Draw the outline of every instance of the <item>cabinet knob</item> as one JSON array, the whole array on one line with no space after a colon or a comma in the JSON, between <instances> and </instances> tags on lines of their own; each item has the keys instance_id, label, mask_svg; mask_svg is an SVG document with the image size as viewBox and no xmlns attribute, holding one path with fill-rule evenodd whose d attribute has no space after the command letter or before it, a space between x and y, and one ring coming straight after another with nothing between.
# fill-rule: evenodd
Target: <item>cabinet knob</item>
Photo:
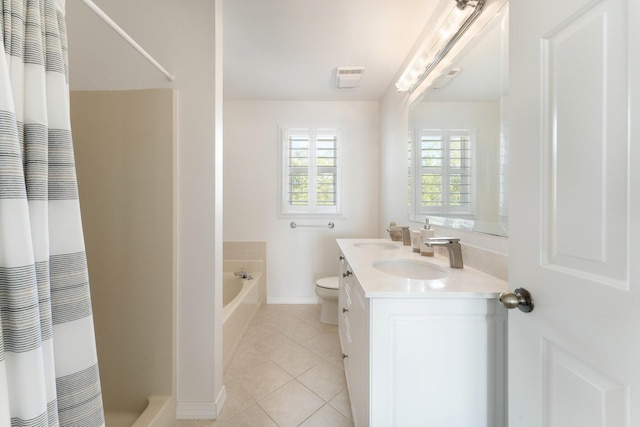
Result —
<instances>
[{"instance_id":1,"label":"cabinet knob","mask_svg":"<svg viewBox=\"0 0 640 427\"><path fill-rule=\"evenodd\" d=\"M346 308L342 308L342 312L344 313L348 312L348 309Z\"/></svg>"},{"instance_id":2,"label":"cabinet knob","mask_svg":"<svg viewBox=\"0 0 640 427\"><path fill-rule=\"evenodd\" d=\"M350 271L345 271L347 272L343 273L343 277L345 277L345 278L352 274L352 272Z\"/></svg>"},{"instance_id":3,"label":"cabinet knob","mask_svg":"<svg viewBox=\"0 0 640 427\"><path fill-rule=\"evenodd\" d=\"M340 261L342 261L346 258L344 256L340 255L339 258Z\"/></svg>"},{"instance_id":4,"label":"cabinet knob","mask_svg":"<svg viewBox=\"0 0 640 427\"><path fill-rule=\"evenodd\" d=\"M344 359L348 358L348 355L343 353L342 355L342 359Z\"/></svg>"}]
</instances>

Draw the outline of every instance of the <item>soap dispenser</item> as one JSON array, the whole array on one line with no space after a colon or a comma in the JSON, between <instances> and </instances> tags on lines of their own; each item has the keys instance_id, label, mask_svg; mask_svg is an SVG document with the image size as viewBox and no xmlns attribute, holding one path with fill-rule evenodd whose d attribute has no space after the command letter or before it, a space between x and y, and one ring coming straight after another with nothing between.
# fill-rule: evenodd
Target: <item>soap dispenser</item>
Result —
<instances>
[{"instance_id":1,"label":"soap dispenser","mask_svg":"<svg viewBox=\"0 0 640 427\"><path fill-rule=\"evenodd\" d=\"M425 218L425 222L424 229L420 230L421 234L421 239L420 254L423 256L434 256L434 251L433 247L426 245L427 240L435 236L435 231L432 229L428 218Z\"/></svg>"}]
</instances>

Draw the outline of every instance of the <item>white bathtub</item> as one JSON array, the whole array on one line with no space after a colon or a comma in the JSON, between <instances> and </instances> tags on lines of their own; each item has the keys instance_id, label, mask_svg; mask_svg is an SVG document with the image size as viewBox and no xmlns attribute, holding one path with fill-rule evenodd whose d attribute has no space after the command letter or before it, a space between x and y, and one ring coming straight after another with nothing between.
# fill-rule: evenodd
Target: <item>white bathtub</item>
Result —
<instances>
[{"instance_id":1,"label":"white bathtub","mask_svg":"<svg viewBox=\"0 0 640 427\"><path fill-rule=\"evenodd\" d=\"M262 297L261 286L263 286L263 262L259 260L242 261L232 260L225 260L223 268L223 363L225 370L251 320L262 303ZM252 279L244 279L234 276L234 272L244 270L251 275Z\"/></svg>"}]
</instances>

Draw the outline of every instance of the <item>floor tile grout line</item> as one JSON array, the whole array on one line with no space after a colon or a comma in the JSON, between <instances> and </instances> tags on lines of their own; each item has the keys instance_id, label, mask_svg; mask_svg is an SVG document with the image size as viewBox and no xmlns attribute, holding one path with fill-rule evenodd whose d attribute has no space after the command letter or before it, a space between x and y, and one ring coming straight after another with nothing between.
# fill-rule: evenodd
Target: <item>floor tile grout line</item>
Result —
<instances>
[{"instance_id":1,"label":"floor tile grout line","mask_svg":"<svg viewBox=\"0 0 640 427\"><path fill-rule=\"evenodd\" d=\"M306 418L301 422L297 425L299 426L303 424L312 417L319 411L327 405L328 405L328 402L327 402L315 411L312 413Z\"/></svg>"},{"instance_id":2,"label":"floor tile grout line","mask_svg":"<svg viewBox=\"0 0 640 427\"><path fill-rule=\"evenodd\" d=\"M349 421L352 422L351 417L352 419L352 415L347 416L338 408L331 403L331 401L327 403L329 405L335 410L339 413Z\"/></svg>"},{"instance_id":3,"label":"floor tile grout line","mask_svg":"<svg viewBox=\"0 0 640 427\"><path fill-rule=\"evenodd\" d=\"M295 376L291 374L288 375L290 375L295 379L299 378L301 376L305 373L319 365L322 361L322 360L319 362L315 363L315 364L299 374ZM275 361L271 359L270 358L271 361L286 372L289 373L286 369Z\"/></svg>"},{"instance_id":4,"label":"floor tile grout line","mask_svg":"<svg viewBox=\"0 0 640 427\"><path fill-rule=\"evenodd\" d=\"M266 414L269 419L271 419L276 426L280 427L280 425L267 411L259 402L254 403Z\"/></svg>"},{"instance_id":5,"label":"floor tile grout line","mask_svg":"<svg viewBox=\"0 0 640 427\"><path fill-rule=\"evenodd\" d=\"M299 379L306 373L317 367L324 362L331 366L338 367L344 375L344 367L337 364L333 356L327 356L316 351L309 347L309 343L325 334L337 334L337 327L315 323L307 319L309 315L305 317L301 314L302 310L290 309L294 306L276 307L263 306L267 312L255 316L249 327L256 325L260 322L264 322L266 327L265 333L278 334L303 348L318 357L318 361L314 363L303 371L296 375L290 373L271 356L259 351L255 344L261 335L257 334L252 336L245 335L239 345L238 350L244 346L250 347L257 352L259 356L264 356L264 360L270 362L289 376L290 380L258 399L254 398L241 383L235 383L249 398L251 403L234 415L221 421L224 425L230 420L240 416L255 405L275 424L279 425L261 404L267 397L294 381L301 385L319 399L323 403L320 407L306 417L299 425L306 421L327 405L347 421L353 423L339 408L330 403L339 395L348 390L346 386L335 393L328 399L323 398ZM278 325L279 322L303 321L306 326L317 328L318 332L309 337L297 339L290 335L284 333ZM318 310L314 315L320 315ZM229 374L230 379L234 376ZM201 426L196 422L196 426ZM292 311L298 314L293 314Z\"/></svg>"},{"instance_id":6,"label":"floor tile grout line","mask_svg":"<svg viewBox=\"0 0 640 427\"><path fill-rule=\"evenodd\" d=\"M294 381L296 381L308 390L322 401L323 403L319 408L314 411L298 424L297 425L299 426L309 419L324 407L328 405L332 408L348 421L350 421L340 410L332 405L330 401L343 391L346 389L342 389L337 393L329 400L326 400L304 384L295 378L293 379L267 395L261 399L254 402L256 404L266 413L269 418L273 420L276 425L280 427L280 425L270 415L266 408L261 405L259 401L265 400L269 396L274 393L283 388L287 385ZM242 412L246 411L248 408L231 417L234 418Z\"/></svg>"},{"instance_id":7,"label":"floor tile grout line","mask_svg":"<svg viewBox=\"0 0 640 427\"><path fill-rule=\"evenodd\" d=\"M275 419L273 419L265 407L260 404L260 401L267 399L271 395L275 393L279 390L290 384L291 382L296 381L301 385L306 388L316 396L321 399L325 403L321 407L327 404L321 397L316 394L311 390L299 381L294 378L281 386L255 403L268 415L270 419L272 419L277 426L280 426ZM315 413L317 410L310 415L301 422L298 426Z\"/></svg>"}]
</instances>

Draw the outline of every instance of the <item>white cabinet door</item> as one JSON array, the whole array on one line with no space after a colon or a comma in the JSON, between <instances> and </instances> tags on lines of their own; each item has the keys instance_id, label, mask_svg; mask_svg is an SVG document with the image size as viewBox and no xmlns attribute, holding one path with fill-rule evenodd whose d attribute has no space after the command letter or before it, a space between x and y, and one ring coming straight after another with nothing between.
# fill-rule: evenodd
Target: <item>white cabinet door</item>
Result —
<instances>
[{"instance_id":1,"label":"white cabinet door","mask_svg":"<svg viewBox=\"0 0 640 427\"><path fill-rule=\"evenodd\" d=\"M509 420L512 427L587 427L640 426L640 244L640 3L636 0L542 0L510 2L510 251L509 280L511 288L524 287L531 292L536 307L529 315L514 309L509 313Z\"/></svg>"},{"instance_id":2,"label":"white cabinet door","mask_svg":"<svg viewBox=\"0 0 640 427\"><path fill-rule=\"evenodd\" d=\"M343 357L345 373L351 402L353 420L355 427L369 426L369 357L370 353L369 344L369 303L365 296L346 259L341 258L339 296L339 331Z\"/></svg>"},{"instance_id":3,"label":"white cabinet door","mask_svg":"<svg viewBox=\"0 0 640 427\"><path fill-rule=\"evenodd\" d=\"M351 288L349 276L345 275L347 271L350 271L350 267L342 254L340 254L339 282L338 323L339 336L343 355L349 354L350 350L351 340L350 336L348 311L351 304L350 299ZM345 373L348 374L348 359L344 358L344 363Z\"/></svg>"},{"instance_id":4,"label":"white cabinet door","mask_svg":"<svg viewBox=\"0 0 640 427\"><path fill-rule=\"evenodd\" d=\"M371 427L505 427L504 387L505 351L504 343L506 310L495 299L473 298L417 298L413 299L373 298L370 303L371 317L371 387Z\"/></svg>"},{"instance_id":5,"label":"white cabinet door","mask_svg":"<svg viewBox=\"0 0 640 427\"><path fill-rule=\"evenodd\" d=\"M351 281L352 286L351 290L352 302L349 311L350 325L352 340L349 356L349 375L350 397L354 410L354 427L360 427L369 426L370 400L370 331L369 310L370 302L365 296L357 278L353 277Z\"/></svg>"}]
</instances>

